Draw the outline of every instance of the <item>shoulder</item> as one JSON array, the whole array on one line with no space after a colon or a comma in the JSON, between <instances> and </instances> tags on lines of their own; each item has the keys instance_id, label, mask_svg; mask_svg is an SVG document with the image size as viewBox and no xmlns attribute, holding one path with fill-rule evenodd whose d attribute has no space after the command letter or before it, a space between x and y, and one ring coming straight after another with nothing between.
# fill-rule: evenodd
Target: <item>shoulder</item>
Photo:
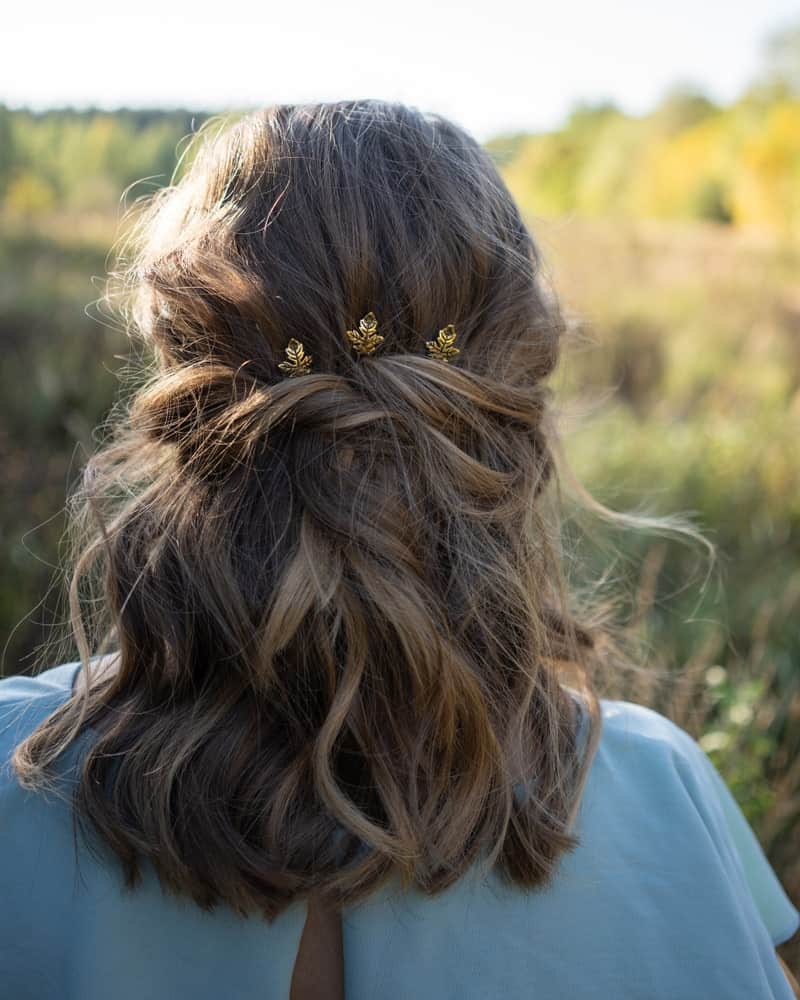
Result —
<instances>
[{"instance_id":1,"label":"shoulder","mask_svg":"<svg viewBox=\"0 0 800 1000\"><path fill-rule=\"evenodd\" d=\"M692 758L703 751L692 736L666 716L648 707L628 701L601 699L603 733L606 741L619 745L629 744L654 753L673 752L681 756Z\"/></svg>"},{"instance_id":2,"label":"shoulder","mask_svg":"<svg viewBox=\"0 0 800 1000\"><path fill-rule=\"evenodd\" d=\"M0 761L5 761L16 744L34 730L37 725L70 696L74 676L81 665L78 661L52 667L35 676L16 675L0 679Z\"/></svg>"},{"instance_id":3,"label":"shoulder","mask_svg":"<svg viewBox=\"0 0 800 1000\"><path fill-rule=\"evenodd\" d=\"M632 702L601 700L603 725L596 760L596 781L614 801L649 810L653 817L661 816L664 823L674 830L679 825L687 827L699 820L716 836L723 836L727 823L725 811L734 808L733 800L722 777L699 743L685 730L667 717L652 709Z\"/></svg>"},{"instance_id":4,"label":"shoulder","mask_svg":"<svg viewBox=\"0 0 800 1000\"><path fill-rule=\"evenodd\" d=\"M80 661L73 661L54 666L34 676L24 675L12 675L0 679L0 704L4 705L29 699L61 693L66 694L70 692L75 674L80 668Z\"/></svg>"},{"instance_id":5,"label":"shoulder","mask_svg":"<svg viewBox=\"0 0 800 1000\"><path fill-rule=\"evenodd\" d=\"M669 835L670 850L680 841L687 857L699 857L705 843L704 863L693 867L699 885L707 872L716 871L725 880L752 921L765 924L774 945L787 941L800 925L800 915L790 900L772 868L755 833L723 777L702 747L690 734L657 711L630 702L601 700L604 727L600 745L606 780L605 791L611 786L612 776L623 776L622 785L649 805L648 817L662 816ZM702 823L702 838L696 835ZM717 891L709 881L709 892Z\"/></svg>"},{"instance_id":6,"label":"shoulder","mask_svg":"<svg viewBox=\"0 0 800 1000\"><path fill-rule=\"evenodd\" d=\"M718 782L719 777L706 753L692 735L663 714L642 705L626 701L601 699L602 717L602 729L598 751L601 763L619 775L624 774L640 786L648 787L655 794L658 790L663 795L667 785L687 791L694 797L707 795Z\"/></svg>"}]
</instances>

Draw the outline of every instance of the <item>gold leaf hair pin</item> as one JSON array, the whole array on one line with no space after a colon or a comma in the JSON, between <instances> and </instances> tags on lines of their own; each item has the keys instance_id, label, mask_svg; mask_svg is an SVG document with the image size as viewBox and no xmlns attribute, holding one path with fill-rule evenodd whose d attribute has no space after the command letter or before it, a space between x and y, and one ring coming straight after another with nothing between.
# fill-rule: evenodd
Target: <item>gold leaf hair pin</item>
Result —
<instances>
[{"instance_id":1,"label":"gold leaf hair pin","mask_svg":"<svg viewBox=\"0 0 800 1000\"><path fill-rule=\"evenodd\" d=\"M347 330L346 335L351 345L359 354L364 355L372 354L385 338L377 333L377 320L374 314L370 310L360 321L358 330Z\"/></svg>"},{"instance_id":2,"label":"gold leaf hair pin","mask_svg":"<svg viewBox=\"0 0 800 1000\"><path fill-rule=\"evenodd\" d=\"M313 360L312 356L306 354L302 343L295 338L291 338L285 350L287 360L278 364L278 368L283 371L289 376L294 376L302 374L309 374L311 362Z\"/></svg>"},{"instance_id":3,"label":"gold leaf hair pin","mask_svg":"<svg viewBox=\"0 0 800 1000\"><path fill-rule=\"evenodd\" d=\"M350 345L361 355L372 355L385 339L377 332L378 324L374 313L370 311L360 320L358 330L346 330L345 333ZM287 360L279 364L278 368L289 376L309 374L312 356L306 354L302 342L292 337L285 349ZM431 358L445 362L449 361L461 352L454 344L457 335L454 324L450 324L439 331L435 340L426 341L426 347Z\"/></svg>"},{"instance_id":4,"label":"gold leaf hair pin","mask_svg":"<svg viewBox=\"0 0 800 1000\"><path fill-rule=\"evenodd\" d=\"M460 353L460 350L453 345L456 337L456 332L453 324L449 324L444 329L440 330L436 339L431 341L426 341L426 346L430 357L446 362Z\"/></svg>"}]
</instances>

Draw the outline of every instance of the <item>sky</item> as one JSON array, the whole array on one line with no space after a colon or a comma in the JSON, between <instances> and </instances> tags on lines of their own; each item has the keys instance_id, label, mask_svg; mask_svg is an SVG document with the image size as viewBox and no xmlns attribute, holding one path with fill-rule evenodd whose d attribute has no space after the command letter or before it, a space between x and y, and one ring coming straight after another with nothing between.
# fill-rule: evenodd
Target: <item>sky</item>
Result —
<instances>
[{"instance_id":1,"label":"sky","mask_svg":"<svg viewBox=\"0 0 800 1000\"><path fill-rule=\"evenodd\" d=\"M612 100L630 114L645 114L675 85L692 85L723 104L735 98L760 70L767 35L800 20L799 0L495 0L412 0L391 4L361 0L282 0L281 4L243 0L227 3L138 0L135 5L92 1L8 3L0 23L0 101L12 107L182 107L212 111L248 108L278 102L373 97L400 101L449 116L483 141L500 132L555 129L576 102Z\"/></svg>"}]
</instances>

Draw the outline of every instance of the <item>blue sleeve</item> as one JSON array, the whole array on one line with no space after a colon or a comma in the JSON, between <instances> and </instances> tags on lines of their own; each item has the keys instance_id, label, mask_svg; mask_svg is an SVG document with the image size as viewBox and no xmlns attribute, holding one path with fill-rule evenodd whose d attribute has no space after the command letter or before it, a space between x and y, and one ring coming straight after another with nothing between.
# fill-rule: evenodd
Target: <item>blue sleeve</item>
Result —
<instances>
[{"instance_id":1,"label":"blue sleeve","mask_svg":"<svg viewBox=\"0 0 800 1000\"><path fill-rule=\"evenodd\" d=\"M0 777L8 779L9 760L17 743L25 737L69 695L74 675L80 664L76 661L51 668L35 676L14 675L0 679Z\"/></svg>"},{"instance_id":2,"label":"blue sleeve","mask_svg":"<svg viewBox=\"0 0 800 1000\"><path fill-rule=\"evenodd\" d=\"M792 937L800 925L800 914L788 897L766 857L754 833L726 784L710 760L706 757L707 767L718 798L728 834L741 864L746 881L759 911L768 929L774 944L780 944Z\"/></svg>"},{"instance_id":3,"label":"blue sleeve","mask_svg":"<svg viewBox=\"0 0 800 1000\"><path fill-rule=\"evenodd\" d=\"M721 775L700 745L681 729L684 747L688 748L692 765L698 780L698 789L706 800L704 804L709 818L708 826L731 879L743 886L743 891L748 891L768 931L774 946L783 943L793 936L800 925L800 914L787 895L746 818Z\"/></svg>"}]
</instances>

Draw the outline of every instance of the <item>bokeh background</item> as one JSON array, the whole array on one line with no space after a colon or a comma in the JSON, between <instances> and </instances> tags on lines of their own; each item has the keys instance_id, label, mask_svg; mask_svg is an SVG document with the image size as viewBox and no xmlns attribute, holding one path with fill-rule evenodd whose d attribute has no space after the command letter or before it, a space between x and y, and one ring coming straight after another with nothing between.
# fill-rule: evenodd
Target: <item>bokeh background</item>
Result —
<instances>
[{"instance_id":1,"label":"bokeh background","mask_svg":"<svg viewBox=\"0 0 800 1000\"><path fill-rule=\"evenodd\" d=\"M648 651L642 677L614 694L654 705L699 739L731 787L795 905L800 903L800 20L781 2L634 5L559 4L559 11L521 11L500 0L489 12L473 4L409 5L401 17L358 2L329 8L303 2L283 21L246 3L226 22L199 3L190 12L138 5L135 17L87 3L11 14L5 26L0 91L0 456L4 476L0 532L0 637L3 674L34 671L45 639L64 623L64 502L115 400L131 351L120 321L103 307L104 279L136 199L169 182L190 136L210 116L232 116L275 101L371 96L398 99L452 116L487 145L531 225L576 337L553 382L563 409L567 452L579 477L600 500L614 508L689 513L719 550L720 562L709 579L698 570L697 553L670 539L597 527L595 544L581 553L590 576L606 574L628 590L627 628L636 631ZM800 973L800 940L779 949L789 966ZM668 686L647 681L661 674L675 679Z\"/></svg>"}]
</instances>

